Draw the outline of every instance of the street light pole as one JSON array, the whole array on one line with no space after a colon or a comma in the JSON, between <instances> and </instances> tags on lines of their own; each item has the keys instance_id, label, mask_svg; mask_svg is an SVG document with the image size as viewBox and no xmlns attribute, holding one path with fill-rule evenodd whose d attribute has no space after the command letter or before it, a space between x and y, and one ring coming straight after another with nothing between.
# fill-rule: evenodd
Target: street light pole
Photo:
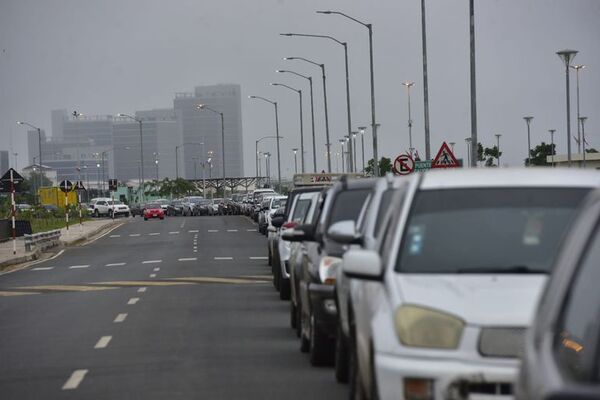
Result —
<instances>
[{"instance_id":1,"label":"street light pole","mask_svg":"<svg viewBox=\"0 0 600 400\"><path fill-rule=\"evenodd\" d=\"M586 166L586 148L585 133L585 129L584 125L586 120L587 120L587 117L583 116L579 117L579 119L581 125L581 135L583 152L582 157L583 155L583 167L585 170Z\"/></svg>"},{"instance_id":2,"label":"street light pole","mask_svg":"<svg viewBox=\"0 0 600 400\"><path fill-rule=\"evenodd\" d=\"M261 174L260 167L260 163L259 158L260 160L260 154L258 149L258 145L262 140L271 138L275 139L279 139L278 138L277 136L264 136L255 141L255 147L256 167L256 175L257 179L259 178Z\"/></svg>"},{"instance_id":3,"label":"street light pole","mask_svg":"<svg viewBox=\"0 0 600 400\"><path fill-rule=\"evenodd\" d=\"M293 71L287 70L278 70L275 72L282 73L289 73L306 79L309 81L310 91L311 115L312 134L313 160L313 172L315 173L317 172L316 153L316 143L315 128L314 107L313 88L313 84L312 77L303 75Z\"/></svg>"},{"instance_id":4,"label":"street light pole","mask_svg":"<svg viewBox=\"0 0 600 400\"><path fill-rule=\"evenodd\" d=\"M279 134L278 110L278 106L277 102L258 96L248 96L248 98L253 99L258 99L269 103L273 105L275 110L275 123L276 127L277 149L277 156L278 160L277 164L278 172L278 182L279 190L281 190L281 168L280 145L280 140L281 138Z\"/></svg>"},{"instance_id":5,"label":"street light pole","mask_svg":"<svg viewBox=\"0 0 600 400\"><path fill-rule=\"evenodd\" d=\"M202 143L192 142L185 142L187 143L183 143L180 145L175 146L176 164L176 179L180 178L179 177L178 172L178 149L181 147L188 145L198 145L202 146L204 145L203 141Z\"/></svg>"},{"instance_id":6,"label":"street light pole","mask_svg":"<svg viewBox=\"0 0 600 400\"><path fill-rule=\"evenodd\" d=\"M550 129L549 132L551 136L551 159L552 167L554 167L555 166L554 161L554 153L555 155L554 146L554 135L556 130L554 129Z\"/></svg>"},{"instance_id":7,"label":"street light pole","mask_svg":"<svg viewBox=\"0 0 600 400\"><path fill-rule=\"evenodd\" d=\"M354 168L354 169L351 171L356 172L356 137L358 133L359 132L353 131L355 132L352 132L350 141L352 144L352 148L353 160L352 164Z\"/></svg>"},{"instance_id":8,"label":"street light pole","mask_svg":"<svg viewBox=\"0 0 600 400\"><path fill-rule=\"evenodd\" d=\"M527 139L528 143L527 162L527 166L530 167L531 165L531 153L530 134L530 126L531 120L535 117L531 116L527 116L523 117L526 122L527 126Z\"/></svg>"},{"instance_id":9,"label":"street light pole","mask_svg":"<svg viewBox=\"0 0 600 400\"><path fill-rule=\"evenodd\" d=\"M409 148L413 148L412 141L412 125L411 110L411 106L410 89L414 84L414 82L411 82L407 81L402 83L407 89L408 105L408 117L409 139Z\"/></svg>"},{"instance_id":10,"label":"street light pole","mask_svg":"<svg viewBox=\"0 0 600 400\"><path fill-rule=\"evenodd\" d=\"M570 67L576 70L576 79L577 113L577 120L580 121L580 97L579 72L580 70L585 68L587 66L583 65L573 65ZM578 149L578 153L581 153L581 134L579 122L577 126Z\"/></svg>"},{"instance_id":11,"label":"street light pole","mask_svg":"<svg viewBox=\"0 0 600 400\"><path fill-rule=\"evenodd\" d=\"M360 24L368 29L369 41L370 74L371 104L371 121L373 136L373 157L375 161L374 166L374 176L379 176L378 155L378 151L377 128L375 112L376 109L375 104L374 70L373 49L373 29L372 24L360 21L341 12L335 11L317 11L317 13L324 14L334 14L339 15Z\"/></svg>"},{"instance_id":12,"label":"street light pole","mask_svg":"<svg viewBox=\"0 0 600 400\"><path fill-rule=\"evenodd\" d=\"M495 136L497 140L497 157L498 167L499 169L501 165L500 162L500 140L501 134L495 134Z\"/></svg>"},{"instance_id":13,"label":"street light pole","mask_svg":"<svg viewBox=\"0 0 600 400\"><path fill-rule=\"evenodd\" d=\"M467 165L471 166L471 139L470 137L466 137L465 140L467 147L467 161L468 159Z\"/></svg>"},{"instance_id":14,"label":"street light pole","mask_svg":"<svg viewBox=\"0 0 600 400\"><path fill-rule=\"evenodd\" d=\"M330 140L329 127L328 108L327 97L326 74L325 65L307 59L302 57L285 57L284 60L300 60L312 64L321 68L322 75L324 102L325 122L326 134L327 160L328 172L331 173L331 160L330 156L331 154L330 147L331 145Z\"/></svg>"},{"instance_id":15,"label":"street light pole","mask_svg":"<svg viewBox=\"0 0 600 400\"><path fill-rule=\"evenodd\" d=\"M142 124L142 120L126 114L120 113L116 116L128 118L138 122L139 126L140 138L140 166L141 184L142 188L141 197L143 200L145 179L144 173L144 169L143 148L143 137Z\"/></svg>"},{"instance_id":16,"label":"street light pole","mask_svg":"<svg viewBox=\"0 0 600 400\"><path fill-rule=\"evenodd\" d=\"M38 159L40 167L40 172L39 170L40 178L40 188L42 183L43 170L42 155L41 134L41 128L38 127L31 124L27 122L20 121L16 121L18 125L25 125L37 131L38 135ZM38 198L37 197L34 193L34 198ZM39 197L38 200L39 202Z\"/></svg>"},{"instance_id":17,"label":"street light pole","mask_svg":"<svg viewBox=\"0 0 600 400\"><path fill-rule=\"evenodd\" d=\"M478 145L476 99L476 77L475 42L475 31L474 8L474 0L469 0L469 7L470 41L470 86L471 130L470 151L471 167L476 167L477 165Z\"/></svg>"},{"instance_id":18,"label":"street light pole","mask_svg":"<svg viewBox=\"0 0 600 400\"><path fill-rule=\"evenodd\" d=\"M299 95L300 125L300 140L301 162L301 168L303 174L305 171L305 161L304 156L305 152L304 150L303 127L303 108L302 91L281 83L271 83L272 86L280 86L288 89L295 92Z\"/></svg>"},{"instance_id":19,"label":"street light pole","mask_svg":"<svg viewBox=\"0 0 600 400\"><path fill-rule=\"evenodd\" d=\"M366 129L366 127L360 127L358 128L361 135L361 145L362 165L362 172L364 175L365 165L365 153L364 140L364 136Z\"/></svg>"},{"instance_id":20,"label":"street light pole","mask_svg":"<svg viewBox=\"0 0 600 400\"><path fill-rule=\"evenodd\" d=\"M292 150L294 154L294 159L295 171L296 175L298 172L297 157L297 153L298 149L296 148L292 149Z\"/></svg>"},{"instance_id":21,"label":"street light pole","mask_svg":"<svg viewBox=\"0 0 600 400\"><path fill-rule=\"evenodd\" d=\"M331 40L340 45L344 47L345 67L346 93L347 117L347 123L348 135L351 135L352 124L351 119L351 112L350 89L349 67L348 54L348 47L347 42L343 42L331 36L323 35L304 34L292 33L288 33L280 35L284 36L293 36L315 38L319 38ZM355 171L354 162L351 159L350 167L350 171ZM350 143L349 151L352 151L352 143Z\"/></svg>"},{"instance_id":22,"label":"street light pole","mask_svg":"<svg viewBox=\"0 0 600 400\"><path fill-rule=\"evenodd\" d=\"M557 52L556 54L562 59L565 65L566 87L566 102L567 124L567 145L568 167L572 167L571 142L570 112L570 83L569 74L570 64L578 52L579 51L566 49Z\"/></svg>"},{"instance_id":23,"label":"street light pole","mask_svg":"<svg viewBox=\"0 0 600 400\"><path fill-rule=\"evenodd\" d=\"M156 180L158 183L159 179L159 161L158 157L159 153L155 152L154 153L154 157L155 157L154 161L156 169Z\"/></svg>"},{"instance_id":24,"label":"street light pole","mask_svg":"<svg viewBox=\"0 0 600 400\"><path fill-rule=\"evenodd\" d=\"M222 149L222 168L223 186L224 190L223 194L225 195L226 166L225 159L225 143L224 120L224 113L211 108L203 104L197 105L197 109L201 110L205 109L210 111L216 114L220 115L221 123L221 127Z\"/></svg>"},{"instance_id":25,"label":"street light pole","mask_svg":"<svg viewBox=\"0 0 600 400\"><path fill-rule=\"evenodd\" d=\"M345 139L340 139L339 141L341 145L341 159L342 173L346 172L345 171L345 164L344 147Z\"/></svg>"},{"instance_id":26,"label":"street light pole","mask_svg":"<svg viewBox=\"0 0 600 400\"><path fill-rule=\"evenodd\" d=\"M425 151L427 160L431 159L430 156L430 138L429 115L428 80L427 55L426 34L426 17L425 0L421 0L421 8L422 30L422 42L423 64L423 79L424 101L424 118L425 140Z\"/></svg>"}]
</instances>

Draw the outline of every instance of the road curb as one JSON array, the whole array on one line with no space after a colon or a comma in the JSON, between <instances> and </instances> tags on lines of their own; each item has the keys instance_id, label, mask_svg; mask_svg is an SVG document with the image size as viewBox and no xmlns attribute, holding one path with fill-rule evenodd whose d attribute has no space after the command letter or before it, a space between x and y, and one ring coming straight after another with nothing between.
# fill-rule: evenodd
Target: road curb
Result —
<instances>
[{"instance_id":1,"label":"road curb","mask_svg":"<svg viewBox=\"0 0 600 400\"><path fill-rule=\"evenodd\" d=\"M93 239L97 236L101 235L107 231L114 229L128 222L128 220L114 220L91 231L86 233L82 236L72 240L66 240L60 239L59 245L63 247L71 247L85 245L89 241Z\"/></svg>"},{"instance_id":2,"label":"road curb","mask_svg":"<svg viewBox=\"0 0 600 400\"><path fill-rule=\"evenodd\" d=\"M10 266L36 260L39 258L42 253L42 249L37 249L29 254L7 260L0 263L0 272Z\"/></svg>"}]
</instances>

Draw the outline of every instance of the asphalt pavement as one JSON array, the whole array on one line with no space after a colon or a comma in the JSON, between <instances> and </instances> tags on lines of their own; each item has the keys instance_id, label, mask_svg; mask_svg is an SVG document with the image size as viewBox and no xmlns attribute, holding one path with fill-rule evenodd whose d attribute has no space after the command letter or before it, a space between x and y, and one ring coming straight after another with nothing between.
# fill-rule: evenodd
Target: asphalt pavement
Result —
<instances>
[{"instance_id":1,"label":"asphalt pavement","mask_svg":"<svg viewBox=\"0 0 600 400\"><path fill-rule=\"evenodd\" d=\"M69 248L56 257L11 273L0 275L0 399L281 399L334 399L347 397L347 387L335 383L332 368L311 368L305 354L300 353L298 340L289 326L289 303L280 301L272 286L267 263L266 238L256 232L256 224L242 216L215 216L211 217L167 217L164 221L136 219L83 246Z\"/></svg>"}]
</instances>

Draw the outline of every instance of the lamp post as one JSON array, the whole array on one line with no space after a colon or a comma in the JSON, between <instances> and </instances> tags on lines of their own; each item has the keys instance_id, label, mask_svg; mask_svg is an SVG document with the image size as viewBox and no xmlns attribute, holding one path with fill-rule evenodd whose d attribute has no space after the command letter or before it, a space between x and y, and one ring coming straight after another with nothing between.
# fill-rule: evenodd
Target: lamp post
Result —
<instances>
[{"instance_id":1,"label":"lamp post","mask_svg":"<svg viewBox=\"0 0 600 400\"><path fill-rule=\"evenodd\" d=\"M158 152L154 152L153 154L154 156L154 160L156 171L156 180L158 183L159 179L159 157L158 159L159 154Z\"/></svg>"},{"instance_id":2,"label":"lamp post","mask_svg":"<svg viewBox=\"0 0 600 400\"><path fill-rule=\"evenodd\" d=\"M341 145L341 159L342 173L346 172L345 171L345 162L344 151L344 147L345 139L339 139L339 141Z\"/></svg>"},{"instance_id":3,"label":"lamp post","mask_svg":"<svg viewBox=\"0 0 600 400\"><path fill-rule=\"evenodd\" d=\"M40 186L41 186L43 170L42 155L41 134L41 128L38 127L31 124L27 122L21 121L17 121L18 126L19 125L24 125L29 127L37 131L38 135L38 159L40 167ZM39 199L37 196L33 196L35 197Z\"/></svg>"},{"instance_id":4,"label":"lamp post","mask_svg":"<svg viewBox=\"0 0 600 400\"><path fill-rule=\"evenodd\" d=\"M327 164L328 168L328 172L331 173L330 144L329 126L328 111L327 97L326 82L326 74L325 65L307 59L302 57L285 57L284 60L298 60L306 62L312 64L321 68L322 74L323 89L324 101L325 125L326 130Z\"/></svg>"},{"instance_id":5,"label":"lamp post","mask_svg":"<svg viewBox=\"0 0 600 400\"><path fill-rule=\"evenodd\" d=\"M571 68L575 69L576 73L576 92L577 100L576 98L577 104L577 120L580 121L580 97L579 72L582 68L583 69L587 67L584 65L572 65ZM579 122L577 126L578 149L578 153L581 153L581 147L582 149L581 142L581 134Z\"/></svg>"},{"instance_id":6,"label":"lamp post","mask_svg":"<svg viewBox=\"0 0 600 400\"><path fill-rule=\"evenodd\" d=\"M303 174L305 171L305 161L304 156L305 152L304 150L303 127L303 110L302 91L287 85L279 83L271 83L272 86L278 86L283 87L295 92L299 95L300 125L300 141L301 163L301 170Z\"/></svg>"},{"instance_id":7,"label":"lamp post","mask_svg":"<svg viewBox=\"0 0 600 400\"><path fill-rule=\"evenodd\" d=\"M370 78L371 100L371 121L373 136L373 157L376 161L378 158L378 152L377 129L375 111L375 99L374 76L373 46L373 29L372 24L363 22L339 11L317 11L317 13L324 14L333 14L342 16L367 28L369 37ZM379 177L378 164L379 163L375 162L374 169L374 175Z\"/></svg>"},{"instance_id":8,"label":"lamp post","mask_svg":"<svg viewBox=\"0 0 600 400\"><path fill-rule=\"evenodd\" d=\"M470 152L471 158L471 166L476 168L477 164L478 147L477 128L476 94L476 71L475 48L475 31L474 8L474 0L469 0L469 18L470 46L470 98L471 130Z\"/></svg>"},{"instance_id":9,"label":"lamp post","mask_svg":"<svg viewBox=\"0 0 600 400\"><path fill-rule=\"evenodd\" d=\"M275 72L282 73L289 73L306 79L309 81L310 91L311 113L312 136L313 164L313 172L315 173L317 172L316 155L316 139L315 132L314 109L313 85L312 77L303 75L293 71L287 70L278 70Z\"/></svg>"},{"instance_id":10,"label":"lamp post","mask_svg":"<svg viewBox=\"0 0 600 400\"><path fill-rule=\"evenodd\" d=\"M411 82L407 81L402 83L407 89L408 107L408 117L409 139L409 147L411 148L413 147L412 142L412 125L411 110L411 106L410 89L414 84L414 82Z\"/></svg>"},{"instance_id":11,"label":"lamp post","mask_svg":"<svg viewBox=\"0 0 600 400\"><path fill-rule=\"evenodd\" d=\"M278 185L280 191L281 189L281 169L280 146L280 138L279 134L278 111L278 106L277 102L258 96L249 96L250 99L256 99L264 101L269 103L274 106L275 114L276 140L277 138L277 158L278 180Z\"/></svg>"},{"instance_id":12,"label":"lamp post","mask_svg":"<svg viewBox=\"0 0 600 400\"><path fill-rule=\"evenodd\" d=\"M430 134L429 119L428 84L427 54L426 35L426 17L425 0L421 0L422 43L423 65L423 81L424 103L424 118L425 140L425 147L426 159L430 160Z\"/></svg>"},{"instance_id":13,"label":"lamp post","mask_svg":"<svg viewBox=\"0 0 600 400\"><path fill-rule=\"evenodd\" d=\"M124 113L120 113L116 116L128 118L135 121L139 123L140 141L140 168L141 182L142 192L140 197L143 199L144 191L143 186L144 188L144 178L145 180L144 171L143 146L143 135L142 120L129 115Z\"/></svg>"},{"instance_id":14,"label":"lamp post","mask_svg":"<svg viewBox=\"0 0 600 400\"><path fill-rule=\"evenodd\" d=\"M497 140L497 156L498 168L500 168L500 137L503 135L499 134L495 134L495 136Z\"/></svg>"},{"instance_id":15,"label":"lamp post","mask_svg":"<svg viewBox=\"0 0 600 400\"><path fill-rule=\"evenodd\" d=\"M295 172L297 175L298 171L297 160L297 156L298 148L293 148L292 150L294 154L294 158Z\"/></svg>"},{"instance_id":16,"label":"lamp post","mask_svg":"<svg viewBox=\"0 0 600 400\"><path fill-rule=\"evenodd\" d=\"M356 172L356 137L358 133L359 132L354 131L352 132L351 133L351 138L350 142L352 145L353 161L352 163L353 167L353 172Z\"/></svg>"},{"instance_id":17,"label":"lamp post","mask_svg":"<svg viewBox=\"0 0 600 400\"><path fill-rule=\"evenodd\" d=\"M261 173L260 166L260 153L258 150L258 144L263 140L272 138L278 140L282 138L283 137L275 136L264 136L255 141L256 169L256 174L257 182L260 177Z\"/></svg>"},{"instance_id":18,"label":"lamp post","mask_svg":"<svg viewBox=\"0 0 600 400\"><path fill-rule=\"evenodd\" d=\"M304 34L292 33L288 33L280 35L284 36L293 36L314 38L318 38L330 40L340 45L344 48L345 66L346 94L347 116L347 123L348 135L351 135L352 124L351 119L351 112L350 89L349 67L348 54L348 47L347 42L343 42L331 36L325 35ZM351 159L350 171L355 171L354 162ZM350 143L349 151L352 151L352 143Z\"/></svg>"},{"instance_id":19,"label":"lamp post","mask_svg":"<svg viewBox=\"0 0 600 400\"><path fill-rule=\"evenodd\" d=\"M471 164L471 139L470 137L466 137L465 140L467 147L467 158L468 162L467 163L469 166L470 168Z\"/></svg>"},{"instance_id":20,"label":"lamp post","mask_svg":"<svg viewBox=\"0 0 600 400\"><path fill-rule=\"evenodd\" d=\"M203 146L204 144L204 142L199 143L197 142L187 142L180 145L175 146L176 164L176 179L180 178L179 177L178 172L178 149L181 147L188 145L198 145Z\"/></svg>"},{"instance_id":21,"label":"lamp post","mask_svg":"<svg viewBox=\"0 0 600 400\"><path fill-rule=\"evenodd\" d=\"M584 125L587 118L588 117L582 116L578 118L581 124L581 135L583 154L582 153L583 159L583 167L585 170L586 164L586 148L585 133L585 129Z\"/></svg>"},{"instance_id":22,"label":"lamp post","mask_svg":"<svg viewBox=\"0 0 600 400\"><path fill-rule=\"evenodd\" d=\"M361 135L361 148L362 168L362 173L364 173L365 167L365 156L364 139L364 135L366 131L366 127L360 127L358 128Z\"/></svg>"},{"instance_id":23,"label":"lamp post","mask_svg":"<svg viewBox=\"0 0 600 400\"><path fill-rule=\"evenodd\" d=\"M225 157L225 143L224 120L224 113L216 110L210 107L203 104L200 104L196 106L198 110L203 110L205 109L214 113L220 115L221 123L222 150L222 169L223 185L225 189L226 168ZM225 196L225 191L224 194Z\"/></svg>"},{"instance_id":24,"label":"lamp post","mask_svg":"<svg viewBox=\"0 0 600 400\"><path fill-rule=\"evenodd\" d=\"M527 162L527 167L531 166L531 153L530 134L530 126L531 120L535 117L531 116L527 116L523 117L526 122L527 126L527 139L528 143Z\"/></svg>"},{"instance_id":25,"label":"lamp post","mask_svg":"<svg viewBox=\"0 0 600 400\"><path fill-rule=\"evenodd\" d=\"M267 181L269 186L271 185L270 170L270 153L268 152L264 154L265 156L265 167L267 175Z\"/></svg>"},{"instance_id":26,"label":"lamp post","mask_svg":"<svg viewBox=\"0 0 600 400\"><path fill-rule=\"evenodd\" d=\"M579 51L566 49L557 52L556 54L562 59L565 65L566 87L566 103L567 125L567 145L568 167L572 167L571 142L570 114L570 85L569 74L570 64L578 52Z\"/></svg>"},{"instance_id":27,"label":"lamp post","mask_svg":"<svg viewBox=\"0 0 600 400\"><path fill-rule=\"evenodd\" d=\"M556 129L550 129L549 132L551 136L551 163L553 168L555 166L554 159L554 153L555 155L554 146L554 136Z\"/></svg>"}]
</instances>

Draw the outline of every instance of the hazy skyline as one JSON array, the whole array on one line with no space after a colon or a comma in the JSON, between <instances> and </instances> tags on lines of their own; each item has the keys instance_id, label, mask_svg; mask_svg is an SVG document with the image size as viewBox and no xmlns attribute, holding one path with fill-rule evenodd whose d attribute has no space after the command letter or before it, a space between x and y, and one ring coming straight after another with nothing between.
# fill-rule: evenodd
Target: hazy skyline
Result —
<instances>
[{"instance_id":1,"label":"hazy skyline","mask_svg":"<svg viewBox=\"0 0 600 400\"><path fill-rule=\"evenodd\" d=\"M300 78L276 73L275 69L290 69L314 77L318 168L325 168L325 137L320 71L302 62L282 61L283 56L302 56L327 65L332 150L339 151L338 139L347 133L343 52L341 46L319 39L281 37L278 33L289 32L331 35L349 43L353 128L370 123L367 29L340 17L315 14L316 9L336 9L374 25L375 77L380 156L394 157L408 148L407 103L403 80L415 81L412 91L413 140L418 151L424 155L420 1L336 1L233 0L214 2L176 0L168 2L155 1L107 0L102 2L5 0L0 5L0 149L19 152L19 167L23 167L26 157L26 129L14 123L22 119L51 132L50 110L64 108L88 114L111 114L171 106L175 92L191 91L194 86L224 83L240 83L243 95L242 108L246 175L254 175L254 141L261 136L274 134L273 110L268 104L246 99L247 95L259 95L279 101L282 144L282 175L293 172L292 148L299 147L298 96L286 89L268 86L269 82L280 82L305 90L304 129L307 168L312 162L308 84ZM565 83L564 66L554 52L567 47L579 50L575 63L588 65L581 73L581 114L587 116L586 135L589 145L599 148L600 70L600 2L593 0L481 0L476 2L477 87L479 140L486 146L495 145L495 133L501 133L502 164L522 165L527 145L525 115L532 115L532 145L551 140L547 129L556 128L557 152L566 153ZM436 152L442 141L455 142L457 155L466 159L464 139L470 135L468 1L428 0L427 5L427 26L432 154ZM576 135L575 73L572 77L572 134ZM266 141L260 147L275 154L274 142ZM370 128L365 145L369 159L371 154Z\"/></svg>"}]
</instances>

